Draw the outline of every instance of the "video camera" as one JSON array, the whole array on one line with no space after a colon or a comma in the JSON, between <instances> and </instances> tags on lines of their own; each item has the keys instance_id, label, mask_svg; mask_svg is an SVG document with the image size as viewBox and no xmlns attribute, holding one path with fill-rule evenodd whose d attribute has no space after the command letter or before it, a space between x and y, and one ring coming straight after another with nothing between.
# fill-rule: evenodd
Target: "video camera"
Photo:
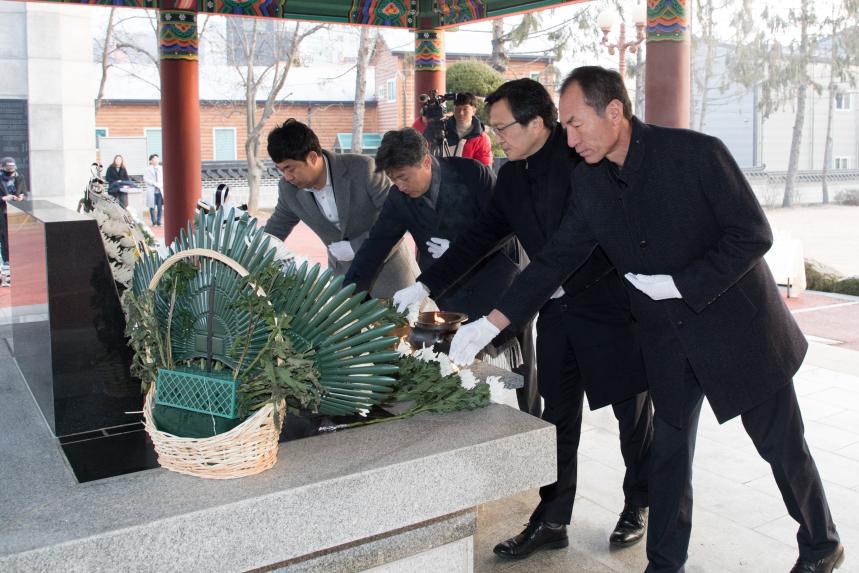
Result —
<instances>
[{"instance_id":1,"label":"video camera","mask_svg":"<svg viewBox=\"0 0 859 573\"><path fill-rule=\"evenodd\" d=\"M419 99L421 106L421 112L428 122L424 132L425 137L429 143L430 150L430 154L440 157L444 157L452 155L447 147L446 136L444 126L445 109L443 105L445 101L455 101L457 93L446 93L442 95L438 95L436 90L431 90L426 94L420 94Z\"/></svg>"},{"instance_id":2,"label":"video camera","mask_svg":"<svg viewBox=\"0 0 859 573\"><path fill-rule=\"evenodd\" d=\"M421 104L422 114L429 120L442 120L445 114L445 109L443 105L445 101L454 101L456 97L457 93L448 93L441 95L437 95L437 90L431 90L426 94L419 94L419 100Z\"/></svg>"}]
</instances>

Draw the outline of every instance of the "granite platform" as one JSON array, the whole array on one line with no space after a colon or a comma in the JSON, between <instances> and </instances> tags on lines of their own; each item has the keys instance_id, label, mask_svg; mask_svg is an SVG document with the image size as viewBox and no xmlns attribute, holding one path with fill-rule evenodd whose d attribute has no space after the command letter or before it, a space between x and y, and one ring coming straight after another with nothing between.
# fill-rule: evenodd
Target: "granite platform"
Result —
<instances>
[{"instance_id":1,"label":"granite platform","mask_svg":"<svg viewBox=\"0 0 859 573\"><path fill-rule=\"evenodd\" d=\"M237 480L217 481L189 477L158 468L79 484L5 346L0 355L0 571L132 571L372 571L379 572L435 570L473 572L473 538L476 506L552 482L555 475L555 431L551 425L503 405L445 415L423 414L408 420L380 424L281 444L278 465L262 474Z\"/></svg>"}]
</instances>

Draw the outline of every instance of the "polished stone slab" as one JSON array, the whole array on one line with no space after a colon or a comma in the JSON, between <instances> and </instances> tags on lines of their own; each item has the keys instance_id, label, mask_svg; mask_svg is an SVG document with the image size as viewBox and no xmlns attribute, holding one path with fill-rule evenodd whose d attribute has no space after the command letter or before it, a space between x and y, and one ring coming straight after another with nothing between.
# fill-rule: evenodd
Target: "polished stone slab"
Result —
<instances>
[{"instance_id":1,"label":"polished stone slab","mask_svg":"<svg viewBox=\"0 0 859 573\"><path fill-rule=\"evenodd\" d=\"M37 200L10 204L8 210L11 255L14 278L11 290L13 350L20 369L49 426L56 436L64 436L139 422L140 416L128 413L142 410L139 383L130 376L131 351L124 338L125 321L97 224L93 218L47 201Z\"/></svg>"}]
</instances>

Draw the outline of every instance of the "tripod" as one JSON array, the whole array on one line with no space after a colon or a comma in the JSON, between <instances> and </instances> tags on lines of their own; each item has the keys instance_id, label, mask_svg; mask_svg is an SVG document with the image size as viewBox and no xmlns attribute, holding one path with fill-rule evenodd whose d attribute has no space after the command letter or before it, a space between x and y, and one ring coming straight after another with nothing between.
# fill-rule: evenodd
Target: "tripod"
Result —
<instances>
[{"instance_id":1,"label":"tripod","mask_svg":"<svg viewBox=\"0 0 859 573\"><path fill-rule=\"evenodd\" d=\"M432 119L426 128L425 135L429 145L429 151L430 155L440 158L447 157L452 157L452 153L447 141L443 119Z\"/></svg>"}]
</instances>

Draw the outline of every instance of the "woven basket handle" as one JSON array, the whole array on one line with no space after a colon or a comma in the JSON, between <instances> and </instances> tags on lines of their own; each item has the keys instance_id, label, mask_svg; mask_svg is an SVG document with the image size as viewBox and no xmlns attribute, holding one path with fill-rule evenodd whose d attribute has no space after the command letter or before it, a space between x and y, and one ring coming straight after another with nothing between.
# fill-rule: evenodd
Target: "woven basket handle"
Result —
<instances>
[{"instance_id":1,"label":"woven basket handle","mask_svg":"<svg viewBox=\"0 0 859 573\"><path fill-rule=\"evenodd\" d=\"M232 258L220 252L211 249L201 248L193 248L176 253L165 260L159 267L149 282L148 289L154 291L166 272L174 265L181 260L192 257L203 257L213 259L219 261L235 271L241 277L245 277L250 274L245 268ZM263 297L267 296L264 290L260 287L256 285L251 285L255 290L257 294Z\"/></svg>"}]
</instances>

